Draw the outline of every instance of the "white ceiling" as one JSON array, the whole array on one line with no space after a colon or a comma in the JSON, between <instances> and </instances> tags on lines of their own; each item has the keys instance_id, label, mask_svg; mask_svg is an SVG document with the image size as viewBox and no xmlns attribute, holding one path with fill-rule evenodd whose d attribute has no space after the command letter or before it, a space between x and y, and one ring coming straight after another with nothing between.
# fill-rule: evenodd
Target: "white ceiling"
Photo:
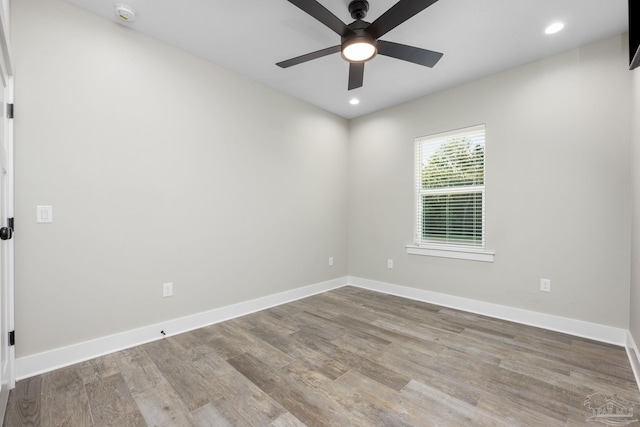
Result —
<instances>
[{"instance_id":1,"label":"white ceiling","mask_svg":"<svg viewBox=\"0 0 640 427\"><path fill-rule=\"evenodd\" d=\"M286 0L66 0L71 3L116 22L113 6L119 2L132 6L136 13L136 21L126 26L192 53L281 91L347 118L352 118L381 109L598 40L628 31L627 0L441 0L386 34L382 39L445 53L440 62L432 69L379 55L365 65L364 87L351 91L347 90L348 65L338 53L286 69L276 67L277 62L327 47L340 44L339 36ZM353 22L347 10L348 0L319 0L323 5L346 23ZM369 0L370 8L366 21L372 22L398 0ZM544 34L544 28L553 21L562 21L567 25L561 33L550 36ZM355 96L362 102L354 107L347 102Z\"/></svg>"}]
</instances>

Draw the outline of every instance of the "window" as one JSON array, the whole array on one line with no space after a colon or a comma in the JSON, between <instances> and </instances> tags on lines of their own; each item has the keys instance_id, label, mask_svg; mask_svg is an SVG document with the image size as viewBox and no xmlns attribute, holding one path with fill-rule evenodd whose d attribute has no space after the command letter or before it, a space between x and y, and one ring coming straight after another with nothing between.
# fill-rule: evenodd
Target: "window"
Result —
<instances>
[{"instance_id":1,"label":"window","mask_svg":"<svg viewBox=\"0 0 640 427\"><path fill-rule=\"evenodd\" d=\"M485 244L485 126L482 125L419 138L415 141L416 236L413 248L423 247L468 252L483 252ZM492 253L490 259L478 259L488 261L493 259Z\"/></svg>"}]
</instances>

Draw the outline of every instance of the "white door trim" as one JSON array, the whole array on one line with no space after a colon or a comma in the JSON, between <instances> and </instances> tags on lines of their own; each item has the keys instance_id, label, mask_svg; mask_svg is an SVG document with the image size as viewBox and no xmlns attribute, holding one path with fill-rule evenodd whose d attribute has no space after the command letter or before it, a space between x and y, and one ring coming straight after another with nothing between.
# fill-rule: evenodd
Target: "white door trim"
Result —
<instances>
[{"instance_id":1,"label":"white door trim","mask_svg":"<svg viewBox=\"0 0 640 427\"><path fill-rule=\"evenodd\" d=\"M5 89L4 102L8 104L13 104L13 71L11 59L10 30L10 7L9 0L2 0L0 12L0 78ZM13 120L6 117L0 117L0 119L5 121L4 131L6 163L6 174L5 201L7 218L14 218L14 164L13 160L14 148L14 138ZM7 288L6 301L0 301L3 305L2 311L6 310L7 315L2 317L6 319L8 331L14 331L14 238L4 242L6 246L6 284ZM2 382L10 389L15 388L15 346L9 346L7 354L7 367L6 378L2 378ZM8 390L2 390L0 397L0 415L4 418L8 396ZM5 111L5 106L1 106L0 111ZM1 343L9 337L4 337ZM1 227L8 224L0 224Z\"/></svg>"},{"instance_id":2,"label":"white door trim","mask_svg":"<svg viewBox=\"0 0 640 427\"><path fill-rule=\"evenodd\" d=\"M9 119L6 124L7 167L7 218L14 218L14 126L13 119ZM7 261L8 271L7 277L8 285L8 300L7 304L8 314L8 331L15 331L14 316L14 271L14 257L15 239L13 238L8 241L8 257ZM9 347L8 358L9 356L9 384L10 388L15 388L15 345ZM13 76L9 75L7 83L7 103L14 104L14 93Z\"/></svg>"}]
</instances>

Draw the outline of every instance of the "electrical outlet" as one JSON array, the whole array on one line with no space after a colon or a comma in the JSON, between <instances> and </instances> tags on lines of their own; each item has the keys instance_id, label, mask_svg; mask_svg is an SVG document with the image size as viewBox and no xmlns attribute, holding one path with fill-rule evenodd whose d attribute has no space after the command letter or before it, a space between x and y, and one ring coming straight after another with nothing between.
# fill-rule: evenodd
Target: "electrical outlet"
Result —
<instances>
[{"instance_id":1,"label":"electrical outlet","mask_svg":"<svg viewBox=\"0 0 640 427\"><path fill-rule=\"evenodd\" d=\"M392 259L388 259L387 262L387 268L389 269L393 269L393 261Z\"/></svg>"},{"instance_id":2,"label":"electrical outlet","mask_svg":"<svg viewBox=\"0 0 640 427\"><path fill-rule=\"evenodd\" d=\"M163 286L163 297L169 297L173 295L173 283L164 283Z\"/></svg>"},{"instance_id":3,"label":"electrical outlet","mask_svg":"<svg viewBox=\"0 0 640 427\"><path fill-rule=\"evenodd\" d=\"M548 279L541 279L540 282L540 291L546 292L550 292L551 291L550 287L551 285L551 281Z\"/></svg>"},{"instance_id":4,"label":"electrical outlet","mask_svg":"<svg viewBox=\"0 0 640 427\"><path fill-rule=\"evenodd\" d=\"M333 257L329 257L328 264L329 266L333 266L334 264L334 259Z\"/></svg>"}]
</instances>

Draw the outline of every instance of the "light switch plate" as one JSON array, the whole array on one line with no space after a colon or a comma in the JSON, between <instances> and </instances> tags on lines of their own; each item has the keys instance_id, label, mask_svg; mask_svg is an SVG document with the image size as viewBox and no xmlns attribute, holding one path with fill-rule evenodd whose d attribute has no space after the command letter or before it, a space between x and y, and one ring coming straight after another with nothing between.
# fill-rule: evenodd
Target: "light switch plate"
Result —
<instances>
[{"instance_id":1,"label":"light switch plate","mask_svg":"<svg viewBox=\"0 0 640 427\"><path fill-rule=\"evenodd\" d=\"M52 206L48 205L37 205L37 215L36 222L39 223L51 223L53 222L52 213Z\"/></svg>"}]
</instances>

